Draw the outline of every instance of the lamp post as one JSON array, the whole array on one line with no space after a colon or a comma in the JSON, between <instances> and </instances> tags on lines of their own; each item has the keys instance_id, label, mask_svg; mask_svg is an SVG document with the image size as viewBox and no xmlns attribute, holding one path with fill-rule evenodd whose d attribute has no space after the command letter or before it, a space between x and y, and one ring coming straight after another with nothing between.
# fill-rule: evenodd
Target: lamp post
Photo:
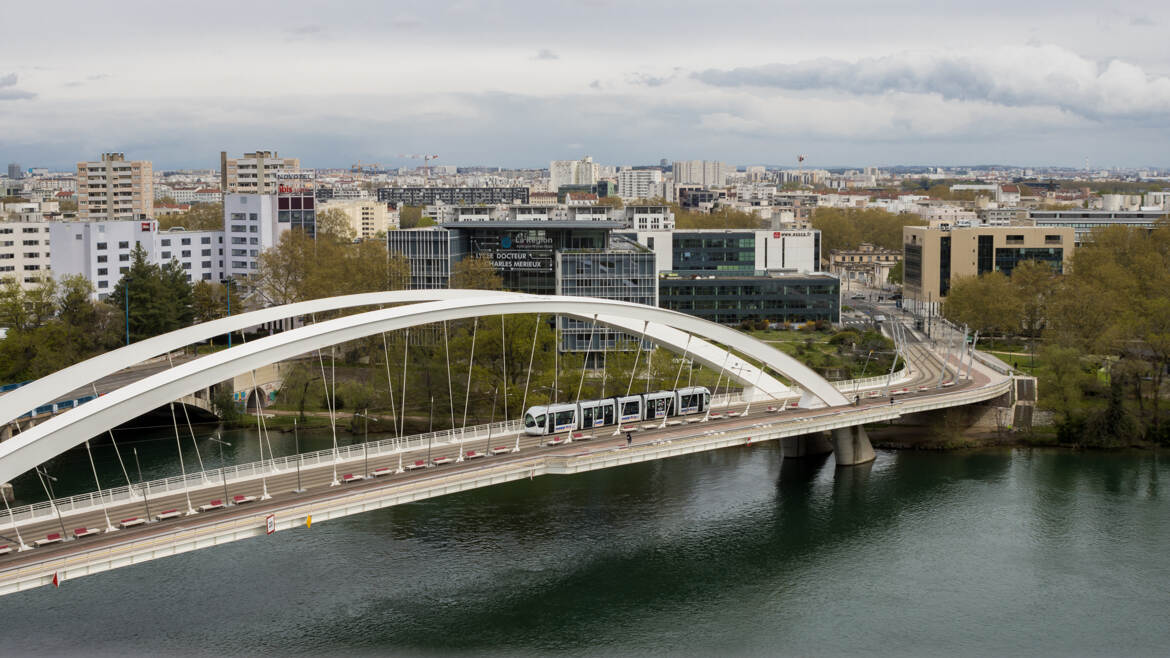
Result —
<instances>
[{"instance_id":1,"label":"lamp post","mask_svg":"<svg viewBox=\"0 0 1170 658\"><path fill-rule=\"evenodd\" d=\"M46 483L46 479L52 481L57 481L57 479L45 472L38 466L36 470L47 495L48 495L50 504L57 516L61 529L62 541L66 538L67 534L59 508L55 505L55 494L52 492L51 485Z\"/></svg>"},{"instance_id":2,"label":"lamp post","mask_svg":"<svg viewBox=\"0 0 1170 658\"><path fill-rule=\"evenodd\" d=\"M302 485L301 480L301 464L302 458L299 449L299 437L297 427L297 420L294 416L294 444L297 455L297 479L298 481L297 488L293 493L303 493L305 490Z\"/></svg>"},{"instance_id":3,"label":"lamp post","mask_svg":"<svg viewBox=\"0 0 1170 658\"><path fill-rule=\"evenodd\" d=\"M146 509L147 519L148 523L151 516L147 491L143 484L143 478L139 459L136 447L132 447L136 464L140 482L139 481L140 489L142 490L144 502Z\"/></svg>"},{"instance_id":4,"label":"lamp post","mask_svg":"<svg viewBox=\"0 0 1170 658\"><path fill-rule=\"evenodd\" d=\"M126 345L130 345L129 309L129 300L128 296L129 278L127 275L124 279L124 295L125 317L125 335Z\"/></svg>"},{"instance_id":5,"label":"lamp post","mask_svg":"<svg viewBox=\"0 0 1170 658\"><path fill-rule=\"evenodd\" d=\"M229 277L226 280L225 284L227 300L227 317L231 317L231 286L233 279ZM228 336L228 347L232 348L232 333L229 329Z\"/></svg>"},{"instance_id":6,"label":"lamp post","mask_svg":"<svg viewBox=\"0 0 1170 658\"><path fill-rule=\"evenodd\" d=\"M207 437L211 440L218 444L221 460L219 468L224 491L224 501L226 506L229 499L228 490L226 482L225 460L224 458L223 447L226 446L230 447L233 444L221 440L218 435L215 437Z\"/></svg>"}]
</instances>

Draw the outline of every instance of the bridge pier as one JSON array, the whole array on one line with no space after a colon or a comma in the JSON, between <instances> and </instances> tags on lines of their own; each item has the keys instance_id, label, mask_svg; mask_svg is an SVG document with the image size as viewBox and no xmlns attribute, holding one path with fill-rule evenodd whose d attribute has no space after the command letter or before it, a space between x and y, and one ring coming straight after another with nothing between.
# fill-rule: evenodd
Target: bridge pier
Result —
<instances>
[{"instance_id":1,"label":"bridge pier","mask_svg":"<svg viewBox=\"0 0 1170 658\"><path fill-rule=\"evenodd\" d=\"M782 455L784 459L806 457L827 454L833 451L833 446L823 433L818 432L813 434L785 437L781 439Z\"/></svg>"},{"instance_id":2,"label":"bridge pier","mask_svg":"<svg viewBox=\"0 0 1170 658\"><path fill-rule=\"evenodd\" d=\"M850 466L869 463L875 459L874 451L863 426L858 425L849 427L832 430L832 444L837 466Z\"/></svg>"}]
</instances>

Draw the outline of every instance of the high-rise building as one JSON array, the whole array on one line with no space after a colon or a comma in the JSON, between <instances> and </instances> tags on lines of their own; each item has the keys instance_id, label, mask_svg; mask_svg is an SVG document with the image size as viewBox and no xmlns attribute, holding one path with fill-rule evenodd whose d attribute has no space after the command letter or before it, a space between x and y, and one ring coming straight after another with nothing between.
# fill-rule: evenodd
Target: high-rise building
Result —
<instances>
[{"instance_id":1,"label":"high-rise building","mask_svg":"<svg viewBox=\"0 0 1170 658\"><path fill-rule=\"evenodd\" d=\"M586 156L580 161L550 161L550 177L552 190L557 191L561 185L592 185L598 182L600 175L600 166L594 163L590 156Z\"/></svg>"},{"instance_id":2,"label":"high-rise building","mask_svg":"<svg viewBox=\"0 0 1170 658\"><path fill-rule=\"evenodd\" d=\"M623 169L617 173L618 183L618 196L625 200L648 199L653 197L656 186L662 182L662 172L658 169Z\"/></svg>"},{"instance_id":3,"label":"high-rise building","mask_svg":"<svg viewBox=\"0 0 1170 658\"><path fill-rule=\"evenodd\" d=\"M7 169L7 178L14 180L18 180L22 178L22 174L21 169L19 163L9 163Z\"/></svg>"},{"instance_id":4,"label":"high-rise building","mask_svg":"<svg viewBox=\"0 0 1170 658\"><path fill-rule=\"evenodd\" d=\"M50 234L50 222L36 221L0 222L0 285L13 281L26 289L38 286L43 279L51 276Z\"/></svg>"},{"instance_id":5,"label":"high-rise building","mask_svg":"<svg viewBox=\"0 0 1170 658\"><path fill-rule=\"evenodd\" d=\"M280 158L276 151L259 151L244 154L241 158L228 158L226 152L221 152L221 190L226 193L261 194L273 194L278 191L280 182L276 173L300 170L299 158Z\"/></svg>"},{"instance_id":6,"label":"high-rise building","mask_svg":"<svg viewBox=\"0 0 1170 658\"><path fill-rule=\"evenodd\" d=\"M319 202L316 211L321 212L328 210L337 210L345 215L356 237L361 238L371 238L378 234L397 228L397 216L389 213L386 203L368 199L333 199L323 202Z\"/></svg>"},{"instance_id":7,"label":"high-rise building","mask_svg":"<svg viewBox=\"0 0 1170 658\"><path fill-rule=\"evenodd\" d=\"M718 161L693 160L674 162L673 167L674 184L691 184L707 186L721 186L726 184L727 177L729 170L728 166Z\"/></svg>"},{"instance_id":8,"label":"high-rise building","mask_svg":"<svg viewBox=\"0 0 1170 658\"><path fill-rule=\"evenodd\" d=\"M126 161L122 153L103 153L100 161L77 163L78 219L82 221L93 220L136 220L149 219L153 214L153 174L151 161Z\"/></svg>"}]
</instances>

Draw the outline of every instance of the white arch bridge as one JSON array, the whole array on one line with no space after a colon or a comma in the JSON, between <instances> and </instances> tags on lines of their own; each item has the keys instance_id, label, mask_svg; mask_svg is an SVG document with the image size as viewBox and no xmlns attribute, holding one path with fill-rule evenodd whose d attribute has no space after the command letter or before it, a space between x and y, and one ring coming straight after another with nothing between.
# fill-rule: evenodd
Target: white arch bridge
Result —
<instances>
[{"instance_id":1,"label":"white arch bridge","mask_svg":"<svg viewBox=\"0 0 1170 658\"><path fill-rule=\"evenodd\" d=\"M636 443L586 431L551 437L525 437L516 421L422 437L389 439L372 444L275 459L119 488L0 513L0 594L36 586L56 577L74 577L266 532L270 513L276 530L305 526L308 515L321 520L535 475L577 472L768 440L785 439L785 453L806 454L833 447L839 466L871 462L874 453L861 425L918 412L985 401L1010 393L1013 378L968 356L965 375L960 350L900 341L900 352L910 366L893 375L849 383L831 383L788 355L737 330L669 310L613 300L462 290L424 290L372 293L317 300L241 314L155 337L79 363L0 397L0 423L7 423L38 405L131 365L216 336L283 319L369 306L380 308L307 325L188 361L125 386L43 422L0 444L0 482L7 481L126 421L208 386L277 362L361 338L427 324L486 316L529 314L568 316L635 335L703 364L741 385L743 395L723 402L724 410L698 418L622 427L639 435Z\"/></svg>"}]
</instances>

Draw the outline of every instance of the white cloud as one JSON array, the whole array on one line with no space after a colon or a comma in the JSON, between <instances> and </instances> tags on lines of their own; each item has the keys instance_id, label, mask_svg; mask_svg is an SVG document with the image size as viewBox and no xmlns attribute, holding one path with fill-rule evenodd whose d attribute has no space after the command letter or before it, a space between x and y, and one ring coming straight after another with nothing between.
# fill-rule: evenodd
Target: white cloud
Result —
<instances>
[{"instance_id":1,"label":"white cloud","mask_svg":"<svg viewBox=\"0 0 1170 658\"><path fill-rule=\"evenodd\" d=\"M824 58L788 64L779 63L723 70L711 69L693 74L695 78L710 85L728 87L767 87L796 91L831 91L862 95L891 93L936 94L948 100L985 102L1012 107L1053 106L1087 117L1120 116L1146 116L1170 112L1170 78L1150 74L1138 66L1116 59L1102 65L1056 45L1001 48L961 53L939 52L903 52L887 56L863 58L851 61Z\"/></svg>"}]
</instances>

